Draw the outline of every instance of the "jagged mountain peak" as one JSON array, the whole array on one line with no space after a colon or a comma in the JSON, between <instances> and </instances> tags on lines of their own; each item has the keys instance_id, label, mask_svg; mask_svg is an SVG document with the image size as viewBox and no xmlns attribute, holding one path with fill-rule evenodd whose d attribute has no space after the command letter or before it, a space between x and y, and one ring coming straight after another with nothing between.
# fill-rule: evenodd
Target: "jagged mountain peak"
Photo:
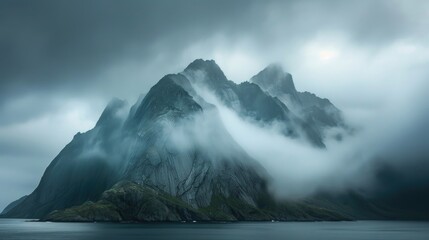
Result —
<instances>
[{"instance_id":1,"label":"jagged mountain peak","mask_svg":"<svg viewBox=\"0 0 429 240\"><path fill-rule=\"evenodd\" d=\"M221 69L216 63L214 60L209 60L197 59L187 66L183 73L188 76L192 75L191 80L196 79L208 82L209 84L214 85L220 84L225 82L228 81L225 75ZM202 76L198 75L201 73L206 74L206 76Z\"/></svg>"},{"instance_id":2,"label":"jagged mountain peak","mask_svg":"<svg viewBox=\"0 0 429 240\"><path fill-rule=\"evenodd\" d=\"M252 77L250 81L257 84L263 88L269 90L269 92L274 92L282 93L295 93L296 91L292 76L290 73L284 71L282 65L275 63L269 65L264 69L254 76Z\"/></svg>"},{"instance_id":3,"label":"jagged mountain peak","mask_svg":"<svg viewBox=\"0 0 429 240\"><path fill-rule=\"evenodd\" d=\"M153 86L144 98L133 116L134 120L139 122L143 120L147 120L168 113L173 113L177 116L183 115L192 112L201 111L202 109L193 99L193 98L183 87L176 83L175 78L180 77L178 74L168 74L161 79L158 83Z\"/></svg>"},{"instance_id":4,"label":"jagged mountain peak","mask_svg":"<svg viewBox=\"0 0 429 240\"><path fill-rule=\"evenodd\" d=\"M187 66L185 70L188 69L201 69L214 68L218 68L220 71L220 68L215 61L211 59L209 60L200 59L196 59Z\"/></svg>"},{"instance_id":5,"label":"jagged mountain peak","mask_svg":"<svg viewBox=\"0 0 429 240\"><path fill-rule=\"evenodd\" d=\"M268 65L264 70L272 72L276 72L280 74L284 74L285 72L282 65L279 63L272 63Z\"/></svg>"}]
</instances>

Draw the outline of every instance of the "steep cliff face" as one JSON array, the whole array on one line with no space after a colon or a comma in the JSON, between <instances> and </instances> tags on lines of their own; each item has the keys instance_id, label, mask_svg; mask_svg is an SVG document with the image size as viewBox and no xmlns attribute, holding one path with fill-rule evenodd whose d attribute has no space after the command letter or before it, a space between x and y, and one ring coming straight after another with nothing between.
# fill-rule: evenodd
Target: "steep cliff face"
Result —
<instances>
[{"instance_id":1,"label":"steep cliff face","mask_svg":"<svg viewBox=\"0 0 429 240\"><path fill-rule=\"evenodd\" d=\"M130 117L134 123L127 126L128 136L133 139L129 151L129 162L124 177L135 182L152 186L179 198L196 207L209 206L213 194L234 195L253 204L256 193L262 190L260 186L264 181L261 175L263 171L261 167L243 151L239 145L232 139L224 127L215 109L209 105L206 109L201 106L175 81L178 76L168 75L153 87L142 102L135 115Z\"/></svg>"}]
</instances>

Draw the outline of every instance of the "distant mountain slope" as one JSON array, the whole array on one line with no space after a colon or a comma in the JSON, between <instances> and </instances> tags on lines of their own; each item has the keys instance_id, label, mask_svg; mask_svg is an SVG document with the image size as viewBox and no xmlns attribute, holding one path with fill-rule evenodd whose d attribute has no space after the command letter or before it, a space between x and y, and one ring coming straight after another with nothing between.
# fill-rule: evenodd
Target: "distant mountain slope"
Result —
<instances>
[{"instance_id":1,"label":"distant mountain slope","mask_svg":"<svg viewBox=\"0 0 429 240\"><path fill-rule=\"evenodd\" d=\"M10 211L12 209L18 205L22 202L27 198L27 194L26 196L24 196L14 201L7 205L1 213L0 216L3 215L4 215Z\"/></svg>"}]
</instances>

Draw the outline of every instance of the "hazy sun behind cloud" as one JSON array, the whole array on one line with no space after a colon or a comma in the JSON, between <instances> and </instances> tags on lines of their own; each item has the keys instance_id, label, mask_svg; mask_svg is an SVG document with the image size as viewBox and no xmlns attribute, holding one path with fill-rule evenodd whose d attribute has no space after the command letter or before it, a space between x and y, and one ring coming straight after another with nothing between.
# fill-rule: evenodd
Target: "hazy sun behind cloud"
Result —
<instances>
[{"instance_id":1,"label":"hazy sun behind cloud","mask_svg":"<svg viewBox=\"0 0 429 240\"><path fill-rule=\"evenodd\" d=\"M339 55L338 54L335 50L321 50L319 53L319 57L322 61L323 60L327 61L335 58Z\"/></svg>"}]
</instances>

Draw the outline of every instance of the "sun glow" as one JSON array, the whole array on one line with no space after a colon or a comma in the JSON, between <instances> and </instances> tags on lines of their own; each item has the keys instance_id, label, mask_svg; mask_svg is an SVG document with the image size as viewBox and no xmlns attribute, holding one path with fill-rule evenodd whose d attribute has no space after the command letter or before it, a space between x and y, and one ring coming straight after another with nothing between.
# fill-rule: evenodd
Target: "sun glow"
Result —
<instances>
[{"instance_id":1,"label":"sun glow","mask_svg":"<svg viewBox=\"0 0 429 240\"><path fill-rule=\"evenodd\" d=\"M321 60L325 60L325 61L333 59L337 57L338 55L338 53L336 51L332 50L323 50L319 51L319 57Z\"/></svg>"}]
</instances>

